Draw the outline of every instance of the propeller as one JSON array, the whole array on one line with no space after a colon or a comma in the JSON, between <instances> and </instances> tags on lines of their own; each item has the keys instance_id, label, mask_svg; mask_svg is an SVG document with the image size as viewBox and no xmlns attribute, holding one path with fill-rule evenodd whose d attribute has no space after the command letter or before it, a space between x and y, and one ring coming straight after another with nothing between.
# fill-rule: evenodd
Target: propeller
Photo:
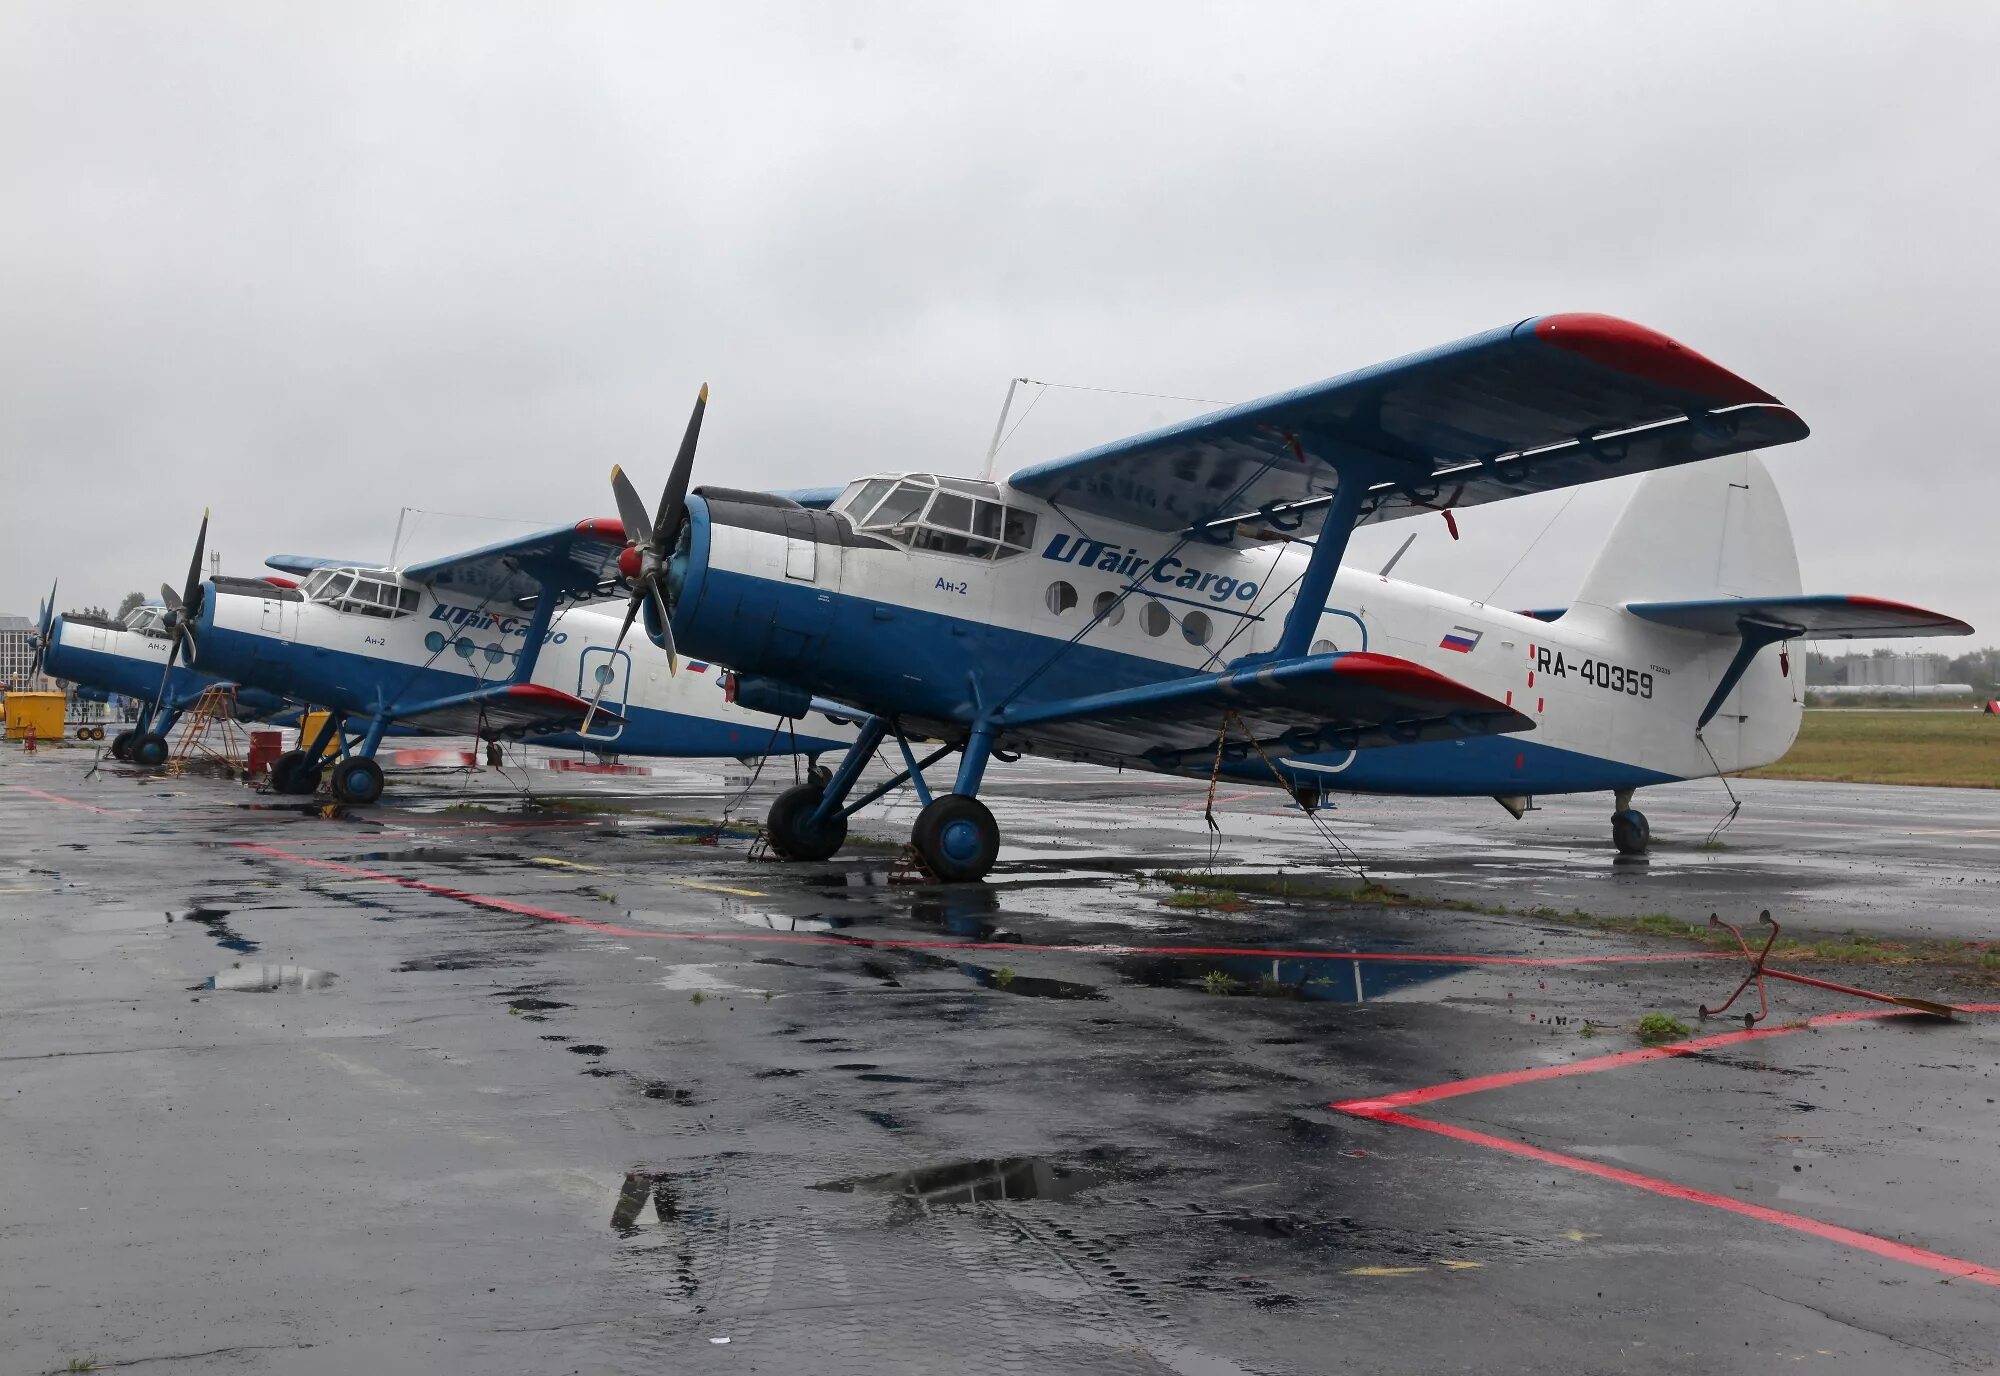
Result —
<instances>
[{"instance_id":1,"label":"propeller","mask_svg":"<svg viewBox=\"0 0 2000 1376\"><path fill-rule=\"evenodd\" d=\"M168 585L162 584L162 599L167 609L163 621L171 639L159 691L155 699L156 706L165 702L171 674L186 642L191 659L194 647L193 624L201 613L203 600L202 569L210 512L205 508L183 591L178 594Z\"/></svg>"},{"instance_id":2,"label":"propeller","mask_svg":"<svg viewBox=\"0 0 2000 1376\"><path fill-rule=\"evenodd\" d=\"M620 466L614 465L610 475L613 495L628 542L618 561L619 571L633 589L613 650L617 652L642 608L650 605L658 630L658 640L668 654L670 674L677 674L677 660L665 587L669 562L687 519L686 499L708 396L708 385L702 384L656 512L651 515ZM580 732L586 735L610 676L599 685Z\"/></svg>"},{"instance_id":3,"label":"propeller","mask_svg":"<svg viewBox=\"0 0 2000 1376\"><path fill-rule=\"evenodd\" d=\"M57 582L53 580L47 600L38 607L36 644L31 674L38 677L43 673L47 651L52 637Z\"/></svg>"}]
</instances>

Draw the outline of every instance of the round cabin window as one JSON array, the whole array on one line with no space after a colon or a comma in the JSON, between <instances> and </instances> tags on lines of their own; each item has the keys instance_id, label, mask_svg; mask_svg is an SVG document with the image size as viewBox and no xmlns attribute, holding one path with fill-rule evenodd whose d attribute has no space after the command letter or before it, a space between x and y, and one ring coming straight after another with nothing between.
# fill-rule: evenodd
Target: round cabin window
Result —
<instances>
[{"instance_id":1,"label":"round cabin window","mask_svg":"<svg viewBox=\"0 0 2000 1376\"><path fill-rule=\"evenodd\" d=\"M1059 616L1078 605L1078 592L1069 582L1059 580L1049 585L1045 597L1045 602L1051 614Z\"/></svg>"},{"instance_id":2,"label":"round cabin window","mask_svg":"<svg viewBox=\"0 0 2000 1376\"><path fill-rule=\"evenodd\" d=\"M1338 647L1333 640L1323 638L1313 641L1308 652L1313 655L1333 654L1338 652Z\"/></svg>"},{"instance_id":3,"label":"round cabin window","mask_svg":"<svg viewBox=\"0 0 2000 1376\"><path fill-rule=\"evenodd\" d=\"M474 642L468 637L459 637L454 644L454 650L461 658L469 661L474 655L476 648Z\"/></svg>"},{"instance_id":4,"label":"round cabin window","mask_svg":"<svg viewBox=\"0 0 2000 1376\"><path fill-rule=\"evenodd\" d=\"M614 670L608 662L600 665L595 669L593 677L596 683L607 686L611 683L614 677Z\"/></svg>"},{"instance_id":5,"label":"round cabin window","mask_svg":"<svg viewBox=\"0 0 2000 1376\"><path fill-rule=\"evenodd\" d=\"M1163 604L1157 601L1149 601L1140 613L1140 626L1149 636L1156 637L1163 636L1172 624L1172 617Z\"/></svg>"},{"instance_id":6,"label":"round cabin window","mask_svg":"<svg viewBox=\"0 0 2000 1376\"><path fill-rule=\"evenodd\" d=\"M447 648L448 640L440 631L433 630L427 633L424 643L428 651L435 655L441 653Z\"/></svg>"},{"instance_id":7,"label":"round cabin window","mask_svg":"<svg viewBox=\"0 0 2000 1376\"><path fill-rule=\"evenodd\" d=\"M1110 591L1099 592L1094 601L1093 608L1094 614L1102 624L1109 626L1118 625L1124 618L1125 608L1117 593Z\"/></svg>"},{"instance_id":8,"label":"round cabin window","mask_svg":"<svg viewBox=\"0 0 2000 1376\"><path fill-rule=\"evenodd\" d=\"M488 664L497 665L505 658L505 651L497 642L485 646L484 654Z\"/></svg>"},{"instance_id":9,"label":"round cabin window","mask_svg":"<svg viewBox=\"0 0 2000 1376\"><path fill-rule=\"evenodd\" d=\"M1212 632L1212 624L1209 616L1198 610L1187 612L1182 621L1182 634L1189 644L1197 646L1206 645Z\"/></svg>"}]
</instances>

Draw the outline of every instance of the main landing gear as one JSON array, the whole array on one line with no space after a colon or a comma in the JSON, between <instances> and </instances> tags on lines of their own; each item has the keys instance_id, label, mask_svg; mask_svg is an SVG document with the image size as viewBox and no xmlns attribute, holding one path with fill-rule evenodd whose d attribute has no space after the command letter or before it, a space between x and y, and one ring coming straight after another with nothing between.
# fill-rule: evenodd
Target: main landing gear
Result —
<instances>
[{"instance_id":1,"label":"main landing gear","mask_svg":"<svg viewBox=\"0 0 2000 1376\"><path fill-rule=\"evenodd\" d=\"M1647 853L1650 842L1650 826L1644 814L1632 807L1633 789L1624 789L1615 792L1614 812L1611 819L1614 846L1621 855L1642 856Z\"/></svg>"},{"instance_id":2,"label":"main landing gear","mask_svg":"<svg viewBox=\"0 0 2000 1376\"><path fill-rule=\"evenodd\" d=\"M110 743L110 753L114 759L150 770L163 768L171 756L168 735L177 723L181 713L172 707L163 707L156 710L146 709L132 728L118 733Z\"/></svg>"},{"instance_id":3,"label":"main landing gear","mask_svg":"<svg viewBox=\"0 0 2000 1376\"><path fill-rule=\"evenodd\" d=\"M335 800L342 804L364 806L380 801L385 785L384 772L373 757L386 728L386 720L372 720L362 739L331 766L330 785ZM306 747L283 753L271 764L270 781L272 792L309 797L318 791L327 773L326 752L337 736L344 740L345 717L337 714L329 717L325 726Z\"/></svg>"},{"instance_id":4,"label":"main landing gear","mask_svg":"<svg viewBox=\"0 0 2000 1376\"><path fill-rule=\"evenodd\" d=\"M976 796L987 760L994 754L992 730L976 726L962 746L944 745L919 762L900 729L895 734L907 768L851 805L846 800L862 770L891 729L881 719L866 721L837 771L789 788L776 799L766 820L771 849L785 860L822 861L837 853L846 838L848 818L859 809L909 781L924 805L912 829L911 843L927 870L942 882L972 882L984 878L997 859L1000 837L997 821ZM963 755L952 792L933 797L921 771L958 748Z\"/></svg>"}]
</instances>

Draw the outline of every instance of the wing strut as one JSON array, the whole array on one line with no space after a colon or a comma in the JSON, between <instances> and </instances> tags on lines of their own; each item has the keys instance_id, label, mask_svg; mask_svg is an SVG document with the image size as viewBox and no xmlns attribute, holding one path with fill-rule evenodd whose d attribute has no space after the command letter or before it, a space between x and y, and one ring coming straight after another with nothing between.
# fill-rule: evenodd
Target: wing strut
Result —
<instances>
[{"instance_id":1,"label":"wing strut","mask_svg":"<svg viewBox=\"0 0 2000 1376\"><path fill-rule=\"evenodd\" d=\"M1286 617L1278 643L1269 654L1246 656L1238 664L1296 659L1306 655L1331 591L1346 548L1371 484L1358 465L1350 462L1341 466L1339 483Z\"/></svg>"}]
</instances>

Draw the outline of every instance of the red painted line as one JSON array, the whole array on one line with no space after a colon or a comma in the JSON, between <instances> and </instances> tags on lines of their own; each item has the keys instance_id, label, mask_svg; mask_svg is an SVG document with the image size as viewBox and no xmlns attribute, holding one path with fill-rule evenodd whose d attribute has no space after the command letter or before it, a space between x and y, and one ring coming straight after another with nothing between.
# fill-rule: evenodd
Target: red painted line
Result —
<instances>
[{"instance_id":1,"label":"red painted line","mask_svg":"<svg viewBox=\"0 0 2000 1376\"><path fill-rule=\"evenodd\" d=\"M1806 1028L1905 1015L1907 1010L1859 1010L1826 1014L1801 1022L1774 1027L1733 1031L1669 1045L1636 1049L1554 1065L1492 1074L1402 1091L1384 1096L1338 1102L1329 1106L1339 1111L1365 1115L1475 1093L1620 1068L1657 1059L1693 1055L1732 1044L1788 1035ZM1964 1011L1987 1011L1988 1005L1976 1005Z\"/></svg>"},{"instance_id":2,"label":"red painted line","mask_svg":"<svg viewBox=\"0 0 2000 1376\"><path fill-rule=\"evenodd\" d=\"M858 948L1084 953L1116 956L1193 955L1542 968L1627 963L1650 963L1717 958L1714 952L1609 954L1596 956L1534 957L1462 954L1296 950L1210 946L1134 946L1099 944L1076 945L836 937L801 933L691 932L636 928L580 917L532 905L330 860L316 859L257 842L236 842L237 849L306 866L354 875L494 910L623 937L650 940L766 943Z\"/></svg>"},{"instance_id":3,"label":"red painted line","mask_svg":"<svg viewBox=\"0 0 2000 1376\"><path fill-rule=\"evenodd\" d=\"M1355 1116L1414 1129L1616 1182L1667 1198L1701 1204L1797 1231L1882 1257L1990 1286L2000 1287L2000 1270L1803 1216L1688 1187L1596 1161L1547 1150L1520 1141L1386 1109L1364 1111L1349 1109Z\"/></svg>"},{"instance_id":4,"label":"red painted line","mask_svg":"<svg viewBox=\"0 0 2000 1376\"><path fill-rule=\"evenodd\" d=\"M1791 1034L1809 1028L1920 1015L1906 1009L1840 1011L1773 1028L1739 1030L1662 1047L1638 1049L1579 1060L1563 1065L1480 1076L1377 1097L1336 1102L1328 1107L1358 1118L1412 1128L1620 1183L1668 1198L1706 1205L1842 1244L1889 1259L2000 1287L2000 1270L1798 1215L1679 1185L1663 1179L1534 1146L1524 1142L1403 1113L1401 1107L1551 1079L1605 1071L1668 1057L1696 1055L1719 1047ZM2000 1004L1959 1005L1958 1012L2000 1013Z\"/></svg>"},{"instance_id":5,"label":"red painted line","mask_svg":"<svg viewBox=\"0 0 2000 1376\"><path fill-rule=\"evenodd\" d=\"M15 784L10 786L17 791L26 793L40 798L101 815L121 815L128 810L102 808L46 791L24 785Z\"/></svg>"}]
</instances>

